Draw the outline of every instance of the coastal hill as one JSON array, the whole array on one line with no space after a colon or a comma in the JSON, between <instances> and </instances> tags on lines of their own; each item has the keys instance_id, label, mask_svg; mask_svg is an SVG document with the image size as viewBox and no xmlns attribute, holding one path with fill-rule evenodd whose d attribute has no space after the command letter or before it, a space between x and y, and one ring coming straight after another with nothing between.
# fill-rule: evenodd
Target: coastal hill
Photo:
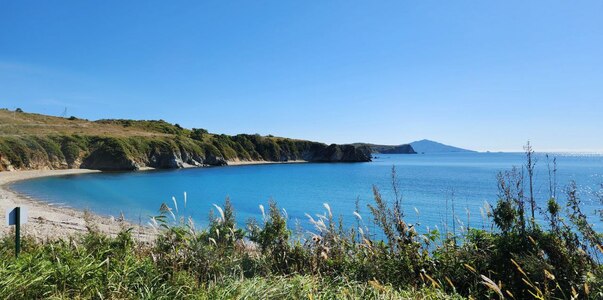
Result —
<instances>
[{"instance_id":1,"label":"coastal hill","mask_svg":"<svg viewBox=\"0 0 603 300\"><path fill-rule=\"evenodd\" d=\"M414 150L419 153L456 153L465 152L467 153L472 152L476 152L476 151L464 149L452 146L447 145L437 142L425 139L421 140L410 143Z\"/></svg>"},{"instance_id":2,"label":"coastal hill","mask_svg":"<svg viewBox=\"0 0 603 300\"><path fill-rule=\"evenodd\" d=\"M171 124L162 120L139 121L135 120L112 119L91 121L74 117L64 118L4 109L0 109L0 170L29 169L55 169L82 168L104 170L135 170L146 167L159 168L180 168L188 166L215 166L226 165L230 162L260 161L281 162L297 160L315 162L363 162L371 160L370 148L364 146L327 144L316 142L270 136L243 134L233 136L221 134L213 134L204 129L186 129L177 124Z\"/></svg>"}]
</instances>

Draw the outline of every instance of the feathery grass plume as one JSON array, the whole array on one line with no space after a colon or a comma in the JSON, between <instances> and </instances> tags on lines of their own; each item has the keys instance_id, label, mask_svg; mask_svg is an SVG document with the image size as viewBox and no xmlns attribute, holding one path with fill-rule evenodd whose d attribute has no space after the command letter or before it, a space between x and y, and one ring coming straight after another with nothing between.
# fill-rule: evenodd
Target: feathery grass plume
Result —
<instances>
[{"instance_id":1,"label":"feathery grass plume","mask_svg":"<svg viewBox=\"0 0 603 300\"><path fill-rule=\"evenodd\" d=\"M476 269L469 265L465 263L466 264L463 264L465 267L466 268L472 272L475 273L477 273Z\"/></svg>"},{"instance_id":2,"label":"feathery grass plume","mask_svg":"<svg viewBox=\"0 0 603 300\"><path fill-rule=\"evenodd\" d=\"M184 207L186 210L187 202L187 193L186 190L183 194L184 203Z\"/></svg>"},{"instance_id":3,"label":"feathery grass plume","mask_svg":"<svg viewBox=\"0 0 603 300\"><path fill-rule=\"evenodd\" d=\"M528 277L527 275L517 262L513 259L509 259L516 268L524 277Z\"/></svg>"},{"instance_id":4,"label":"feathery grass plume","mask_svg":"<svg viewBox=\"0 0 603 300\"><path fill-rule=\"evenodd\" d=\"M544 270L545 278L546 278L550 280L555 280L555 276L547 270L546 269Z\"/></svg>"},{"instance_id":5,"label":"feathery grass plume","mask_svg":"<svg viewBox=\"0 0 603 300\"><path fill-rule=\"evenodd\" d=\"M262 214L262 219L265 223L266 222L266 218L264 206L261 204L260 203L259 208Z\"/></svg>"},{"instance_id":6,"label":"feathery grass plume","mask_svg":"<svg viewBox=\"0 0 603 300\"><path fill-rule=\"evenodd\" d=\"M282 208L283 216L285 219L288 219L288 214L285 208Z\"/></svg>"},{"instance_id":7,"label":"feathery grass plume","mask_svg":"<svg viewBox=\"0 0 603 300\"><path fill-rule=\"evenodd\" d=\"M327 211L330 218L331 216L332 218L332 214L331 209L328 203L323 203L323 205ZM326 216L325 217L326 219Z\"/></svg>"},{"instance_id":8,"label":"feathery grass plume","mask_svg":"<svg viewBox=\"0 0 603 300\"><path fill-rule=\"evenodd\" d=\"M480 276L482 279L482 284L483 284L491 290L497 293L498 294L500 299L504 299L505 298L500 288L496 283L486 276L482 274L480 274Z\"/></svg>"},{"instance_id":9,"label":"feathery grass plume","mask_svg":"<svg viewBox=\"0 0 603 300\"><path fill-rule=\"evenodd\" d=\"M362 221L362 216L356 211L353 212L353 213L359 221Z\"/></svg>"},{"instance_id":10,"label":"feathery grass plume","mask_svg":"<svg viewBox=\"0 0 603 300\"><path fill-rule=\"evenodd\" d=\"M160 212L160 213L164 214L168 213L171 214L172 217L174 221L176 221L176 217L172 210L166 203L162 203L159 210Z\"/></svg>"},{"instance_id":11,"label":"feathery grass plume","mask_svg":"<svg viewBox=\"0 0 603 300\"><path fill-rule=\"evenodd\" d=\"M195 224L193 218L189 216L187 219L187 225L189 229L191 234L195 234Z\"/></svg>"},{"instance_id":12,"label":"feathery grass plume","mask_svg":"<svg viewBox=\"0 0 603 300\"><path fill-rule=\"evenodd\" d=\"M446 276L444 277L446 281L453 290L456 290L456 288L452 281L447 277L449 276Z\"/></svg>"},{"instance_id":13,"label":"feathery grass plume","mask_svg":"<svg viewBox=\"0 0 603 300\"><path fill-rule=\"evenodd\" d=\"M314 225L315 221L316 222L312 216L310 214L306 213L305 214L305 215L309 220L310 223Z\"/></svg>"},{"instance_id":14,"label":"feathery grass plume","mask_svg":"<svg viewBox=\"0 0 603 300\"><path fill-rule=\"evenodd\" d=\"M174 203L174 207L176 211L177 214L178 212L178 208L176 199L173 195L172 197L173 203Z\"/></svg>"},{"instance_id":15,"label":"feathery grass plume","mask_svg":"<svg viewBox=\"0 0 603 300\"><path fill-rule=\"evenodd\" d=\"M158 234L159 232L159 226L157 222L154 217L151 217L149 222L148 223L148 224L153 230L155 234Z\"/></svg>"},{"instance_id":16,"label":"feathery grass plume","mask_svg":"<svg viewBox=\"0 0 603 300\"><path fill-rule=\"evenodd\" d=\"M486 214L482 206L481 208L480 206L479 211L480 209L480 213L482 220L482 225L484 225L485 221L486 223L487 218Z\"/></svg>"},{"instance_id":17,"label":"feathery grass plume","mask_svg":"<svg viewBox=\"0 0 603 300\"><path fill-rule=\"evenodd\" d=\"M433 278L430 276L425 272L422 274L429 279L433 287L438 288L440 288L440 284Z\"/></svg>"},{"instance_id":18,"label":"feathery grass plume","mask_svg":"<svg viewBox=\"0 0 603 300\"><path fill-rule=\"evenodd\" d=\"M156 230L155 226L154 225L150 220L149 222L148 220L147 225L155 230Z\"/></svg>"},{"instance_id":19,"label":"feathery grass plume","mask_svg":"<svg viewBox=\"0 0 603 300\"><path fill-rule=\"evenodd\" d=\"M159 226L159 225L155 217L151 217L151 220L153 227L158 228Z\"/></svg>"},{"instance_id":20,"label":"feathery grass plume","mask_svg":"<svg viewBox=\"0 0 603 300\"><path fill-rule=\"evenodd\" d=\"M223 222L225 219L225 217L224 212L222 208L216 204L213 204L213 205L218 211L221 217L219 218L219 222Z\"/></svg>"},{"instance_id":21,"label":"feathery grass plume","mask_svg":"<svg viewBox=\"0 0 603 300\"><path fill-rule=\"evenodd\" d=\"M314 219L312 216L307 213L305 213L306 217L308 217L309 221L314 227L314 228L320 232L324 232L327 231L327 227L325 223L324 224L324 219L325 217L321 215L317 215L318 217L318 219Z\"/></svg>"}]
</instances>

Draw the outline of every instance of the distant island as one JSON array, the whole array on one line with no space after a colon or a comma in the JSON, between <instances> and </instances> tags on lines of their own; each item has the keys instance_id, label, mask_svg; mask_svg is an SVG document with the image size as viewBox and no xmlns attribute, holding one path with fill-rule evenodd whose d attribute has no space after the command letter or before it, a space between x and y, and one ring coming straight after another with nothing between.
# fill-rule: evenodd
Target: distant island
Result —
<instances>
[{"instance_id":1,"label":"distant island","mask_svg":"<svg viewBox=\"0 0 603 300\"><path fill-rule=\"evenodd\" d=\"M110 119L91 121L74 117L65 118L24 112L20 109L13 111L0 108L0 170L53 169L80 168L102 170L136 170L144 168L180 168L192 166L222 166L230 163L307 161L312 162L366 162L371 160L371 151L369 147L358 145L329 145L317 142L255 134L239 134L234 136L210 133L204 129L198 128L186 129L177 124L171 124L162 120L138 120Z\"/></svg>"},{"instance_id":2,"label":"distant island","mask_svg":"<svg viewBox=\"0 0 603 300\"><path fill-rule=\"evenodd\" d=\"M447 145L437 142L425 139L424 140L416 141L408 144L394 145L382 145L366 143L358 143L352 144L358 147L364 146L370 148L372 153L383 154L406 154L429 153L456 153L465 152L469 153L474 151L460 148Z\"/></svg>"},{"instance_id":3,"label":"distant island","mask_svg":"<svg viewBox=\"0 0 603 300\"><path fill-rule=\"evenodd\" d=\"M425 139L422 140L417 141L410 143L410 144L417 153L458 153L462 152L467 153L473 153L477 151L465 149L447 145L437 142Z\"/></svg>"}]
</instances>

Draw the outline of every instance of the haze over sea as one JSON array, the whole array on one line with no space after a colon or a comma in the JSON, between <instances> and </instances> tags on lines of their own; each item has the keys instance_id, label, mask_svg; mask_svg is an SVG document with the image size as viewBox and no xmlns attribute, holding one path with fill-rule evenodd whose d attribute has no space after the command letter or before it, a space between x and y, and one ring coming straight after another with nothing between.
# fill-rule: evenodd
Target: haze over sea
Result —
<instances>
[{"instance_id":1,"label":"haze over sea","mask_svg":"<svg viewBox=\"0 0 603 300\"><path fill-rule=\"evenodd\" d=\"M438 225L441 229L445 219L452 220L452 197L459 224L474 227L490 226L482 218L485 202L495 205L498 193L496 176L499 171L509 170L514 166L521 167L526 156L522 153L448 153L450 154L379 155L370 163L315 163L256 165L135 172L103 173L42 178L15 183L11 187L20 193L55 204L90 210L98 214L118 216L122 212L131 222L147 224L150 216L158 215L158 208L164 202L173 208L172 195L178 199L180 215L193 217L197 224L206 224L208 213L215 204L221 205L227 195L231 199L241 226L249 217L261 218L260 204L267 208L269 199L275 199L279 206L286 209L292 227L298 219L302 227L310 229L305 213L313 215L326 212L323 203L328 203L336 216L342 215L347 225L355 224L355 202L359 198L362 217L370 218L366 204L372 204L372 186L376 185L387 199L391 199L391 168L395 165L403 195L403 206L409 222L420 222L420 232ZM599 232L603 227L601 220L595 212L602 207L595 196L603 182L603 155L558 153L550 155L557 158L557 191L560 204L565 204L564 187L573 179L578 185L584 210ZM535 192L539 206L545 208L549 196L549 180L546 156L537 152ZM185 209L183 201L184 191L189 196Z\"/></svg>"}]
</instances>

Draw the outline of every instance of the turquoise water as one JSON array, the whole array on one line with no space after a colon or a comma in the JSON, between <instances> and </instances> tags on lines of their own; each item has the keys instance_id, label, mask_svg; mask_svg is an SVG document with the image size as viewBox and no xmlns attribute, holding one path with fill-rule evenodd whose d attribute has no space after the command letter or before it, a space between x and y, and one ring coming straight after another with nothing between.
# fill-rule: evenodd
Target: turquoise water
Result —
<instances>
[{"instance_id":1,"label":"turquoise water","mask_svg":"<svg viewBox=\"0 0 603 300\"><path fill-rule=\"evenodd\" d=\"M260 204L267 208L269 199L273 199L287 211L292 225L297 219L304 228L310 227L305 214L325 213L324 203L329 203L334 215L342 215L347 224L353 224L356 198L360 200L361 213L365 219L370 218L366 205L372 201L372 186L376 185L387 199L391 199L391 168L395 165L403 195L404 209L410 221L420 223L423 230L427 226L441 226L446 219L451 220L451 195L453 194L457 217L463 224L475 227L486 226L480 211L486 201L494 205L497 198L496 173L523 164L524 155L520 153L458 153L452 154L380 155L373 162L328 164L323 163L258 165L138 172L88 174L43 178L14 183L12 189L35 198L61 205L90 210L99 214L118 216L122 211L130 221L146 224L151 216L155 214L163 201L173 207L171 197L175 196L178 200L181 215L191 216L200 224L206 223L208 214L214 203L221 204L228 195L236 209L238 222L242 224L250 217L261 218ZM603 227L594 212L603 207L594 195L600 188L603 181L603 155L584 155L556 154L558 165L559 194L570 180L576 180L580 189L585 211L600 232ZM548 175L545 156L538 154L535 190L540 205L544 206L549 194ZM188 198L186 210L183 203L183 192L187 192Z\"/></svg>"}]
</instances>

